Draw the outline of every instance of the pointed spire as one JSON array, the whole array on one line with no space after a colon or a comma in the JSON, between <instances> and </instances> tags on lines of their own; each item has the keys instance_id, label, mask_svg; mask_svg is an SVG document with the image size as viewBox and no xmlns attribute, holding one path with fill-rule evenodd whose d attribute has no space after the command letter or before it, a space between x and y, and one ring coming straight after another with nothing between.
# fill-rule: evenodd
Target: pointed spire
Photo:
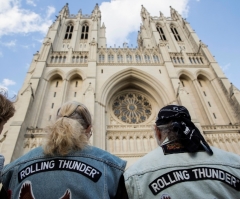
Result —
<instances>
[{"instance_id":1,"label":"pointed spire","mask_svg":"<svg viewBox=\"0 0 240 199\"><path fill-rule=\"evenodd\" d=\"M96 10L97 9L98 11L99 7L98 3L97 2L94 9Z\"/></svg>"},{"instance_id":2,"label":"pointed spire","mask_svg":"<svg viewBox=\"0 0 240 199\"><path fill-rule=\"evenodd\" d=\"M105 24L104 23L103 21L102 28L106 28Z\"/></svg>"},{"instance_id":3,"label":"pointed spire","mask_svg":"<svg viewBox=\"0 0 240 199\"><path fill-rule=\"evenodd\" d=\"M69 10L68 3L66 3L66 5L61 9L62 10L58 13L63 16L68 16L69 14Z\"/></svg>"},{"instance_id":4,"label":"pointed spire","mask_svg":"<svg viewBox=\"0 0 240 199\"><path fill-rule=\"evenodd\" d=\"M170 10L171 18L174 20L180 19L179 20L182 18L180 14L173 8L170 6Z\"/></svg>"},{"instance_id":5,"label":"pointed spire","mask_svg":"<svg viewBox=\"0 0 240 199\"><path fill-rule=\"evenodd\" d=\"M64 8L68 10L69 10L68 4L69 5L67 2L66 4L63 8L64 10Z\"/></svg>"},{"instance_id":6,"label":"pointed spire","mask_svg":"<svg viewBox=\"0 0 240 199\"><path fill-rule=\"evenodd\" d=\"M99 10L99 7L97 2L96 4L92 12L92 13Z\"/></svg>"},{"instance_id":7,"label":"pointed spire","mask_svg":"<svg viewBox=\"0 0 240 199\"><path fill-rule=\"evenodd\" d=\"M170 7L170 13L172 18L173 18L174 12L175 11L172 7L171 5Z\"/></svg>"},{"instance_id":8,"label":"pointed spire","mask_svg":"<svg viewBox=\"0 0 240 199\"><path fill-rule=\"evenodd\" d=\"M67 6L68 8L68 3L66 3L60 11L60 12L63 11Z\"/></svg>"},{"instance_id":9,"label":"pointed spire","mask_svg":"<svg viewBox=\"0 0 240 199\"><path fill-rule=\"evenodd\" d=\"M141 16L143 20L147 19L149 15L148 11L146 9L143 5L141 5L142 7L141 12Z\"/></svg>"},{"instance_id":10,"label":"pointed spire","mask_svg":"<svg viewBox=\"0 0 240 199\"><path fill-rule=\"evenodd\" d=\"M144 11L142 12L147 12L148 13L147 9L142 5L141 4L142 9L141 7L141 12Z\"/></svg>"}]
</instances>

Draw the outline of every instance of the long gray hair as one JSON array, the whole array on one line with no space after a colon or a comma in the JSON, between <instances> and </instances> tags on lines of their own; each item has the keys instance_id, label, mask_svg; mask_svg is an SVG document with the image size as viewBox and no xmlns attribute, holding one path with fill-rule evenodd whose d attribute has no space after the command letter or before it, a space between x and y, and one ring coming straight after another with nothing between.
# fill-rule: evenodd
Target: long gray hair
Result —
<instances>
[{"instance_id":1,"label":"long gray hair","mask_svg":"<svg viewBox=\"0 0 240 199\"><path fill-rule=\"evenodd\" d=\"M160 142L162 143L165 139L166 138L168 138L169 141L176 140L178 139L178 132L174 131L173 126L171 121L170 123L163 125L161 125L157 126L157 127L161 133L161 138Z\"/></svg>"}]
</instances>

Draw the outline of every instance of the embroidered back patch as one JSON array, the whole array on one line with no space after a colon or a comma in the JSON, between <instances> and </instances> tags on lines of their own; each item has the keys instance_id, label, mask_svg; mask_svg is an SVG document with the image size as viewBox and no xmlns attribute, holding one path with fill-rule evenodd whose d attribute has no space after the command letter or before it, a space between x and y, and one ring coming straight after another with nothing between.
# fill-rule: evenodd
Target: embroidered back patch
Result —
<instances>
[{"instance_id":1,"label":"embroidered back patch","mask_svg":"<svg viewBox=\"0 0 240 199\"><path fill-rule=\"evenodd\" d=\"M64 170L78 173L88 178L94 182L97 182L100 178L102 174L100 171L92 166L80 161L65 159L52 159L50 160L43 161L32 163L34 164L29 165L23 169L19 172L18 173L18 181L21 182L26 178L32 175L43 172L60 170Z\"/></svg>"},{"instance_id":2,"label":"embroidered back patch","mask_svg":"<svg viewBox=\"0 0 240 199\"><path fill-rule=\"evenodd\" d=\"M223 170L215 168L202 167L198 167L196 168L180 170L174 170L170 172L164 174L155 179L154 181L149 184L149 187L151 191L154 195L156 195L165 189L170 187L176 184L188 181L209 180L215 180L220 181L226 184L234 189L238 191L240 191L240 182L239 178Z\"/></svg>"},{"instance_id":3,"label":"embroidered back patch","mask_svg":"<svg viewBox=\"0 0 240 199\"><path fill-rule=\"evenodd\" d=\"M30 181L27 181L23 183L20 190L19 195L19 199L35 199L34 194L33 196L32 185Z\"/></svg>"},{"instance_id":4,"label":"embroidered back patch","mask_svg":"<svg viewBox=\"0 0 240 199\"><path fill-rule=\"evenodd\" d=\"M68 188L67 191L65 193L60 199L71 199L71 192Z\"/></svg>"},{"instance_id":5,"label":"embroidered back patch","mask_svg":"<svg viewBox=\"0 0 240 199\"><path fill-rule=\"evenodd\" d=\"M163 194L160 199L171 199L170 195L166 194Z\"/></svg>"},{"instance_id":6,"label":"embroidered back patch","mask_svg":"<svg viewBox=\"0 0 240 199\"><path fill-rule=\"evenodd\" d=\"M32 184L31 181L27 181L23 183L20 190L19 195L19 199L35 199L32 188ZM59 199L71 199L71 191L68 189L67 189L63 196Z\"/></svg>"}]
</instances>

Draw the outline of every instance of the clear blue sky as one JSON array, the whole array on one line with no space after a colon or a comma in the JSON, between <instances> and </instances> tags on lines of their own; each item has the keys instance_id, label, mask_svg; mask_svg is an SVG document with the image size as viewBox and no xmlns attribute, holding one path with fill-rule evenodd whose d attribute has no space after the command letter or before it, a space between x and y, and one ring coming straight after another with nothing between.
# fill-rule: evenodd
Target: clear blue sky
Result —
<instances>
[{"instance_id":1,"label":"clear blue sky","mask_svg":"<svg viewBox=\"0 0 240 199\"><path fill-rule=\"evenodd\" d=\"M91 14L96 3L98 3L102 12L102 22L105 22L107 29L107 34L111 36L106 39L111 42L107 45L122 45L123 40L136 47L136 36L140 21L140 9L142 4L147 8L151 15L159 15L158 11L162 11L166 17L170 15L169 5L178 10L191 25L198 35L201 40L207 45L228 78L239 90L240 86L240 28L239 26L240 16L239 10L240 6L240 1L236 0L118 0L119 10L114 10L114 2L106 1L88 0L88 1L66 0L0 0L0 81L0 86L8 87L10 96L18 92L22 85L34 53L40 49L42 39L45 35L48 28L62 7L68 2L71 14L77 14L80 8L84 14ZM115 30L110 23L114 20L121 20L122 17L129 19L136 17L136 23L132 24L131 20L125 20L129 23L124 23L119 21L118 25L123 31L119 37L111 37L116 34ZM110 14L112 21L106 19ZM135 7L138 14L133 14Z\"/></svg>"}]
</instances>

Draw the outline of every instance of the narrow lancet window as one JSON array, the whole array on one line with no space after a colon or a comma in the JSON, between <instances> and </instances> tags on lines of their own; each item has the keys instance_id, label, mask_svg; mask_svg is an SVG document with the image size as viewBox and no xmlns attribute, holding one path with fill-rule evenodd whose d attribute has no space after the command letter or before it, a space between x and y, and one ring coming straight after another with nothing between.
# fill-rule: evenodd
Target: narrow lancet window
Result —
<instances>
[{"instance_id":1,"label":"narrow lancet window","mask_svg":"<svg viewBox=\"0 0 240 199\"><path fill-rule=\"evenodd\" d=\"M160 38L161 40L166 41L166 38L163 31L162 27L158 26L156 27L158 32L159 32Z\"/></svg>"},{"instance_id":2,"label":"narrow lancet window","mask_svg":"<svg viewBox=\"0 0 240 199\"><path fill-rule=\"evenodd\" d=\"M55 63L59 62L58 61L58 56L56 56L55 59Z\"/></svg>"},{"instance_id":3,"label":"narrow lancet window","mask_svg":"<svg viewBox=\"0 0 240 199\"><path fill-rule=\"evenodd\" d=\"M88 61L88 57L86 55L84 58L84 63L87 63Z\"/></svg>"},{"instance_id":4,"label":"narrow lancet window","mask_svg":"<svg viewBox=\"0 0 240 199\"><path fill-rule=\"evenodd\" d=\"M127 62L132 62L132 55L128 55L126 56Z\"/></svg>"},{"instance_id":5,"label":"narrow lancet window","mask_svg":"<svg viewBox=\"0 0 240 199\"><path fill-rule=\"evenodd\" d=\"M62 61L62 55L61 57L60 55L59 60L58 62L61 63Z\"/></svg>"},{"instance_id":6,"label":"narrow lancet window","mask_svg":"<svg viewBox=\"0 0 240 199\"><path fill-rule=\"evenodd\" d=\"M146 63L150 63L150 56L148 55L146 55L144 56L145 60Z\"/></svg>"},{"instance_id":7,"label":"narrow lancet window","mask_svg":"<svg viewBox=\"0 0 240 199\"><path fill-rule=\"evenodd\" d=\"M135 55L135 58L137 63L141 63L141 56L139 55Z\"/></svg>"},{"instance_id":8,"label":"narrow lancet window","mask_svg":"<svg viewBox=\"0 0 240 199\"><path fill-rule=\"evenodd\" d=\"M66 61L66 56L64 56L63 59L63 63L67 62Z\"/></svg>"},{"instance_id":9,"label":"narrow lancet window","mask_svg":"<svg viewBox=\"0 0 240 199\"><path fill-rule=\"evenodd\" d=\"M50 62L51 63L53 63L54 59L54 56L52 56Z\"/></svg>"},{"instance_id":10,"label":"narrow lancet window","mask_svg":"<svg viewBox=\"0 0 240 199\"><path fill-rule=\"evenodd\" d=\"M121 63L123 62L123 56L121 55L117 55L118 62L122 62Z\"/></svg>"},{"instance_id":11,"label":"narrow lancet window","mask_svg":"<svg viewBox=\"0 0 240 199\"><path fill-rule=\"evenodd\" d=\"M65 35L64 39L71 39L72 37L74 27L72 23L68 24Z\"/></svg>"},{"instance_id":12,"label":"narrow lancet window","mask_svg":"<svg viewBox=\"0 0 240 199\"><path fill-rule=\"evenodd\" d=\"M100 54L99 57L99 61L100 63L104 63L104 60L105 58L103 54Z\"/></svg>"},{"instance_id":13,"label":"narrow lancet window","mask_svg":"<svg viewBox=\"0 0 240 199\"><path fill-rule=\"evenodd\" d=\"M109 54L108 57L108 62L114 62L114 55Z\"/></svg>"},{"instance_id":14,"label":"narrow lancet window","mask_svg":"<svg viewBox=\"0 0 240 199\"><path fill-rule=\"evenodd\" d=\"M159 63L159 57L157 55L153 55L154 63Z\"/></svg>"},{"instance_id":15,"label":"narrow lancet window","mask_svg":"<svg viewBox=\"0 0 240 199\"><path fill-rule=\"evenodd\" d=\"M84 24L83 24L82 28L81 39L88 39L89 27L87 23L86 23Z\"/></svg>"},{"instance_id":16,"label":"narrow lancet window","mask_svg":"<svg viewBox=\"0 0 240 199\"><path fill-rule=\"evenodd\" d=\"M182 41L180 36L177 30L173 25L171 28L171 30L177 42L178 41Z\"/></svg>"}]
</instances>

